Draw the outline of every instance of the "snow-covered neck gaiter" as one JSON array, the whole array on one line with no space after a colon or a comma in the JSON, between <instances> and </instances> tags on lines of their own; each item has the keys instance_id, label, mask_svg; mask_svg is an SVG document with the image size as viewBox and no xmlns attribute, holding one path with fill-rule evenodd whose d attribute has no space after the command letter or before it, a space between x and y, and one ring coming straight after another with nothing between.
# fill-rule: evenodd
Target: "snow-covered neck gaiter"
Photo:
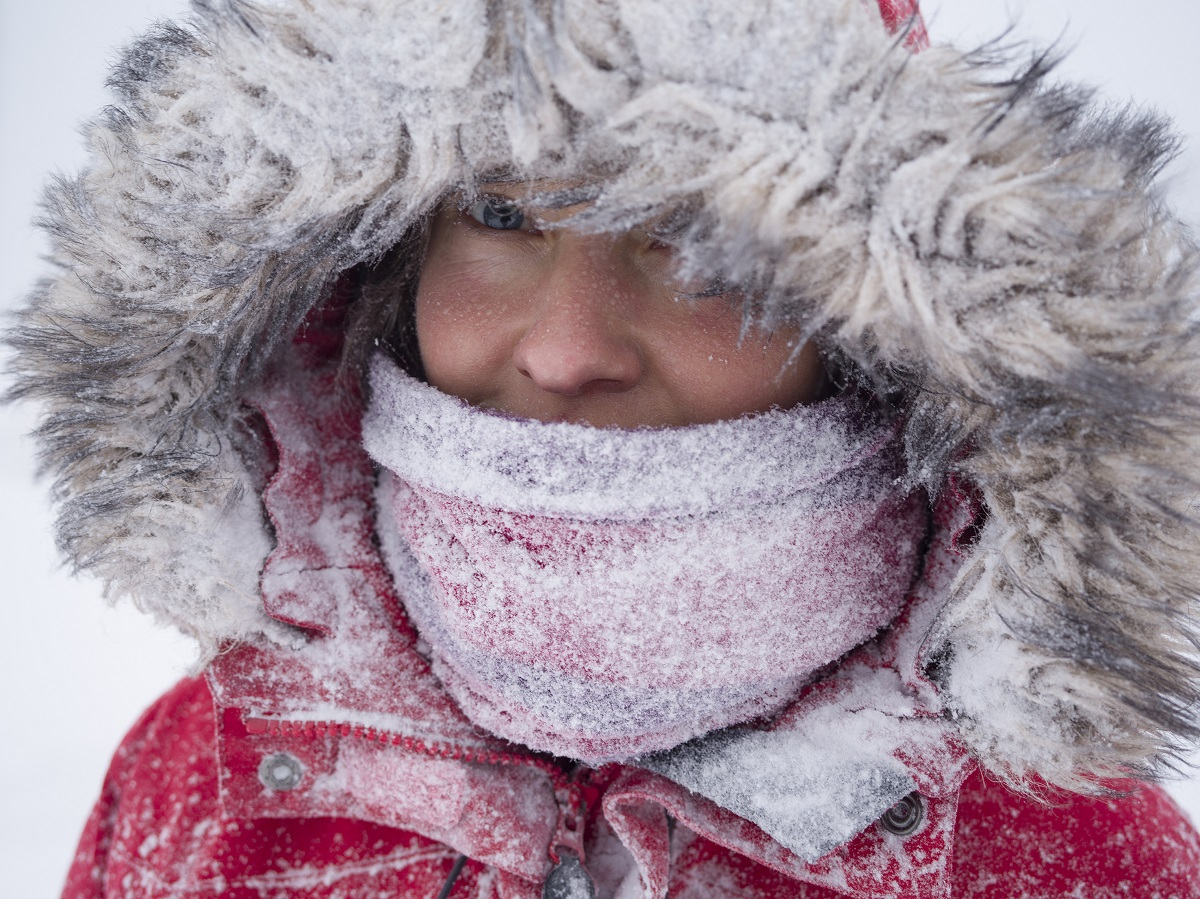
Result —
<instances>
[{"instance_id":1,"label":"snow-covered neck gaiter","mask_svg":"<svg viewBox=\"0 0 1200 899\"><path fill-rule=\"evenodd\" d=\"M427 646L435 671L468 716L489 731L530 747L597 765L671 747L707 731L778 711L821 668L869 638L895 617L912 582L925 529L922 499L897 490L896 429L855 395L747 418L671 429L622 430L514 419L470 406L406 375L382 355L371 365L372 398L364 424L365 447L384 471L379 492L380 540L407 610Z\"/></svg>"}]
</instances>

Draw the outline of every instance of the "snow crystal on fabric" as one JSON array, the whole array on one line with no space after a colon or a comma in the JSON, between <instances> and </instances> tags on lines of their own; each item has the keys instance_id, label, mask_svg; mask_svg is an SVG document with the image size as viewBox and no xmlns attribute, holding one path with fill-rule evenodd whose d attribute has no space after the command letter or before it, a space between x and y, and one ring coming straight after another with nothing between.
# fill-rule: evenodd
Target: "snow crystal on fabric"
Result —
<instances>
[{"instance_id":1,"label":"snow crystal on fabric","mask_svg":"<svg viewBox=\"0 0 1200 899\"><path fill-rule=\"evenodd\" d=\"M804 728L765 732L736 728L696 740L665 753L639 760L640 764L679 783L755 823L806 861L815 861L866 828L886 810L918 787L905 765L889 753L906 735L895 719L873 709L851 713L839 702L806 717ZM880 685L884 695L896 692L894 685Z\"/></svg>"},{"instance_id":2,"label":"snow crystal on fabric","mask_svg":"<svg viewBox=\"0 0 1200 899\"><path fill-rule=\"evenodd\" d=\"M364 444L374 460L413 486L432 488L485 506L538 515L634 521L650 515L684 516L765 503L820 485L850 465L874 455L895 434L895 427L874 417L864 403L850 397L786 411L774 410L753 417L683 428L622 430L523 420L480 410L411 378L381 354L371 365L372 400L364 421Z\"/></svg>"},{"instance_id":3,"label":"snow crystal on fabric","mask_svg":"<svg viewBox=\"0 0 1200 899\"><path fill-rule=\"evenodd\" d=\"M895 616L913 577L923 530L921 501L895 487L896 457L889 433L854 396L738 421L654 431L627 431L514 420L471 408L405 376L389 363L377 362L364 434L367 450L391 472L380 489L382 545L412 619L432 648L435 671L472 720L511 740L595 764L668 748L705 732L780 709L817 670L876 633ZM622 509L619 497L636 498Z\"/></svg>"}]
</instances>

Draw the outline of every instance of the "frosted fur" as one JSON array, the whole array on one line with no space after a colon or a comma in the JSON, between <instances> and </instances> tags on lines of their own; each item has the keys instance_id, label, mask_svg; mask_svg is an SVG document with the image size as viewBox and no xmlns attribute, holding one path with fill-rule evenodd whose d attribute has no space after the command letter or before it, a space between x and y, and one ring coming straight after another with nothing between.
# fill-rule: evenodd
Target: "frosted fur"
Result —
<instances>
[{"instance_id":1,"label":"frosted fur","mask_svg":"<svg viewBox=\"0 0 1200 899\"><path fill-rule=\"evenodd\" d=\"M764 316L797 319L879 379L903 387L913 405L905 436L911 480L937 485L950 469L976 484L991 514L923 652L964 737L987 766L1018 783L1033 775L1079 789L1106 771L1157 772L1197 734L1195 522L1197 249L1151 188L1173 140L1155 117L1099 108L1081 88L1047 86L1045 62L995 48L969 54L939 46L913 57L861 0L797 0L791 3L510 0L487 2L300 0L267 6L207 0L186 25L161 25L128 49L113 73L114 104L88 128L92 160L79 175L50 185L43 218L56 266L32 295L13 335L20 394L43 401L42 458L60 502L59 542L71 563L211 644L276 628L258 602L257 573L271 538L255 501L259 472L240 461L242 396L341 270L378 258L447 192L499 171L582 178L602 196L580 226L614 227L681 210L679 243L688 266L757 286ZM236 535L236 553L212 541L213 532Z\"/></svg>"},{"instance_id":2,"label":"frosted fur","mask_svg":"<svg viewBox=\"0 0 1200 899\"><path fill-rule=\"evenodd\" d=\"M853 392L809 406L732 421L665 429L633 431L512 419L469 407L403 374L392 361L377 357L363 435L367 450L387 471L380 482L377 531L405 607L430 647L434 670L471 720L508 740L597 766L672 747L717 728L776 713L822 668L870 638L897 616L917 575L927 516L921 499L897 487L898 457L894 429L875 421Z\"/></svg>"}]
</instances>

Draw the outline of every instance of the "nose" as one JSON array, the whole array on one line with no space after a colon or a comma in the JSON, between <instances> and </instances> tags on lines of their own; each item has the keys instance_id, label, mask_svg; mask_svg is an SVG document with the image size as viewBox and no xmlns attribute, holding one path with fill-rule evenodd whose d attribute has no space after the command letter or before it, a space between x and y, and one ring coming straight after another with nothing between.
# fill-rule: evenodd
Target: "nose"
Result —
<instances>
[{"instance_id":1,"label":"nose","mask_svg":"<svg viewBox=\"0 0 1200 899\"><path fill-rule=\"evenodd\" d=\"M643 373L643 359L630 325L636 286L629 284L612 243L600 237L565 235L553 265L548 266L536 287L531 302L532 315L529 324L514 348L513 360L518 370L543 391L568 396L599 392L621 392L636 386Z\"/></svg>"}]
</instances>

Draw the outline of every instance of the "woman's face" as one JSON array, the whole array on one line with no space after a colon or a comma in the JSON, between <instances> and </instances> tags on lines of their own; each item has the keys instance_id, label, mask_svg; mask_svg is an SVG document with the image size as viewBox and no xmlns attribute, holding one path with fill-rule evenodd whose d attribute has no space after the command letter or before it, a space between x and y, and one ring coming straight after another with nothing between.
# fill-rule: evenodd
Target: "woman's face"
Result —
<instances>
[{"instance_id":1,"label":"woman's face","mask_svg":"<svg viewBox=\"0 0 1200 899\"><path fill-rule=\"evenodd\" d=\"M788 329L742 332L740 295L684 296L700 289L676 281L674 251L643 231L616 236L542 227L565 213L534 213L519 204L528 187L517 182L485 185L478 200L464 207L450 201L435 215L417 291L415 317L421 361L429 384L475 405L541 421L569 421L601 427L678 426L734 418L776 407L786 408L819 398L826 384L819 356L811 343L797 351L797 333Z\"/></svg>"}]
</instances>

